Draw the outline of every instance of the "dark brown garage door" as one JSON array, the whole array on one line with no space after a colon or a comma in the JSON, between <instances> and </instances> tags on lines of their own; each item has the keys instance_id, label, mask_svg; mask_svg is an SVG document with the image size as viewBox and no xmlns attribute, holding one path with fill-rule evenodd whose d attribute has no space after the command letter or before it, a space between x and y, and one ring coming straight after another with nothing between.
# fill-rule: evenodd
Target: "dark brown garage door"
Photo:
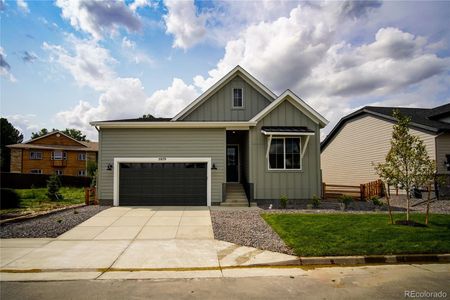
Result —
<instances>
[{"instance_id":1,"label":"dark brown garage door","mask_svg":"<svg viewBox=\"0 0 450 300\"><path fill-rule=\"evenodd\" d=\"M184 205L197 206L207 206L207 163L121 163L119 175L119 205L133 205L150 206L154 205L167 206L180 206Z\"/></svg>"}]
</instances>

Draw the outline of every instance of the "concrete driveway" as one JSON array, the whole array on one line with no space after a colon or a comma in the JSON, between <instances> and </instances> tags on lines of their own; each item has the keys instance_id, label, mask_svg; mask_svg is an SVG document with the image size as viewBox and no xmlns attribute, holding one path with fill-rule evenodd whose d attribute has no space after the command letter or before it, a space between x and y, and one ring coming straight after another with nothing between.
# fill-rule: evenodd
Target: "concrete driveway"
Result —
<instances>
[{"instance_id":1,"label":"concrete driveway","mask_svg":"<svg viewBox=\"0 0 450 300\"><path fill-rule=\"evenodd\" d=\"M160 278L167 277L223 277L224 267L257 265L257 264L285 262L295 259L293 256L241 246L214 239L209 208L205 207L115 207L103 211L55 239L0 239L0 281L29 280L96 279Z\"/></svg>"},{"instance_id":2,"label":"concrete driveway","mask_svg":"<svg viewBox=\"0 0 450 300\"><path fill-rule=\"evenodd\" d=\"M210 240L214 238L210 214L208 207L114 207L101 212L78 226L58 237L59 240L164 240L171 239Z\"/></svg>"}]
</instances>

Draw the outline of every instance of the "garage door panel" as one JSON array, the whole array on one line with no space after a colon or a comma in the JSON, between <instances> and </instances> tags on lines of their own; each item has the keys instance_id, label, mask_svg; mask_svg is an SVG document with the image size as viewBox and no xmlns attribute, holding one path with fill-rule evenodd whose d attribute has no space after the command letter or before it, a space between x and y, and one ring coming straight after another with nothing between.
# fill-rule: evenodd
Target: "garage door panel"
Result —
<instances>
[{"instance_id":1,"label":"garage door panel","mask_svg":"<svg viewBox=\"0 0 450 300\"><path fill-rule=\"evenodd\" d=\"M119 180L119 205L207 205L207 163L125 163L120 165Z\"/></svg>"}]
</instances>

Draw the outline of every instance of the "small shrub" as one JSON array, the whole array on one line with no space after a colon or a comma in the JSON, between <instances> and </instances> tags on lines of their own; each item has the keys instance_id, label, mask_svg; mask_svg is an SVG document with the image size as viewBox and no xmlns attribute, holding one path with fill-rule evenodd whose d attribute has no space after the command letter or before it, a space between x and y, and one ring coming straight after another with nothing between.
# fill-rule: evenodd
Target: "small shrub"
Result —
<instances>
[{"instance_id":1,"label":"small shrub","mask_svg":"<svg viewBox=\"0 0 450 300\"><path fill-rule=\"evenodd\" d=\"M313 206L313 208L319 208L320 202L321 202L321 198L316 195L313 195L311 202L311 203Z\"/></svg>"},{"instance_id":2,"label":"small shrub","mask_svg":"<svg viewBox=\"0 0 450 300\"><path fill-rule=\"evenodd\" d=\"M31 192L32 198L36 198L35 188L36 190L36 188L34 184L32 184L30 188L31 188Z\"/></svg>"},{"instance_id":3,"label":"small shrub","mask_svg":"<svg viewBox=\"0 0 450 300\"><path fill-rule=\"evenodd\" d=\"M281 208L285 209L287 206L288 199L287 195L281 195L280 200L280 204Z\"/></svg>"},{"instance_id":4,"label":"small shrub","mask_svg":"<svg viewBox=\"0 0 450 300\"><path fill-rule=\"evenodd\" d=\"M64 198L63 197L59 191L61 184L59 179L56 175L52 175L47 182L47 192L46 194L48 198L52 201L62 200Z\"/></svg>"},{"instance_id":5,"label":"small shrub","mask_svg":"<svg viewBox=\"0 0 450 300\"><path fill-rule=\"evenodd\" d=\"M1 188L0 197L0 205L1 209L12 208L19 208L20 206L20 198L16 191L12 189L5 188Z\"/></svg>"},{"instance_id":6,"label":"small shrub","mask_svg":"<svg viewBox=\"0 0 450 300\"><path fill-rule=\"evenodd\" d=\"M384 205L383 203L378 196L372 196L372 197L368 200L373 202L372 203L376 206L380 207Z\"/></svg>"},{"instance_id":7,"label":"small shrub","mask_svg":"<svg viewBox=\"0 0 450 300\"><path fill-rule=\"evenodd\" d=\"M342 195L339 197L339 201L344 204L345 209L347 209L352 202L354 201L353 197L352 197L348 195Z\"/></svg>"}]
</instances>

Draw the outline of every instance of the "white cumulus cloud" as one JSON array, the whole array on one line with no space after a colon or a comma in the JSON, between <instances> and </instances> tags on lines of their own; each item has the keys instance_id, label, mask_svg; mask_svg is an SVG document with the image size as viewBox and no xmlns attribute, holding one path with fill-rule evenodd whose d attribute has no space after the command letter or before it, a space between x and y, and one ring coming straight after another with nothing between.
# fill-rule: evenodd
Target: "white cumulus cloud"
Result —
<instances>
[{"instance_id":1,"label":"white cumulus cloud","mask_svg":"<svg viewBox=\"0 0 450 300\"><path fill-rule=\"evenodd\" d=\"M197 44L202 41L206 34L205 21L206 23L206 16L197 14L195 5L193 0L182 1L174 0L165 0L164 3L167 8L168 12L164 17L165 23L167 28L166 32L174 36L173 48L178 48L187 49Z\"/></svg>"},{"instance_id":2,"label":"white cumulus cloud","mask_svg":"<svg viewBox=\"0 0 450 300\"><path fill-rule=\"evenodd\" d=\"M12 75L11 71L11 67L9 63L6 60L7 55L6 54L3 48L0 45L0 76L6 77L7 78L12 82L16 82L16 78Z\"/></svg>"},{"instance_id":3,"label":"white cumulus cloud","mask_svg":"<svg viewBox=\"0 0 450 300\"><path fill-rule=\"evenodd\" d=\"M30 12L28 5L25 1L26 0L17 0L16 3L17 3L17 7L23 12L27 14L28 13Z\"/></svg>"},{"instance_id":4,"label":"white cumulus cloud","mask_svg":"<svg viewBox=\"0 0 450 300\"><path fill-rule=\"evenodd\" d=\"M78 104L67 110L57 113L56 119L67 127L80 129L87 133L90 139L96 139L96 130L88 123L96 120L135 118L147 113L159 117L172 117L199 94L194 86L185 84L181 79L174 78L171 86L166 89L156 91L150 96L145 92L142 82L137 78L119 76L113 68L115 60L107 50L91 40L83 40L69 37L67 46L44 44L44 49L48 51L52 62L56 63L71 74L77 84L91 88L100 94L97 102L93 101L80 100Z\"/></svg>"},{"instance_id":5,"label":"white cumulus cloud","mask_svg":"<svg viewBox=\"0 0 450 300\"><path fill-rule=\"evenodd\" d=\"M105 34L115 34L120 27L124 27L129 31L138 31L141 27L141 22L139 18L122 0L114 1L76 0L78 1L66 0L56 0L56 5L62 9L62 18L69 20L71 25L78 30L81 30L90 34L97 40L101 39Z\"/></svg>"}]
</instances>

